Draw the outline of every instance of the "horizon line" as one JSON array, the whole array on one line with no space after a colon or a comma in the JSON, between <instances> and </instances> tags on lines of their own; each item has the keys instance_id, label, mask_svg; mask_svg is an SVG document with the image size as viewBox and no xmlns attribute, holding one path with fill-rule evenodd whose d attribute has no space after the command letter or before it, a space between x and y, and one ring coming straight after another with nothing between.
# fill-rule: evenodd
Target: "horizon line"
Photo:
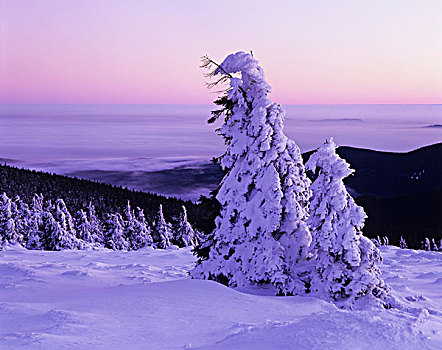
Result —
<instances>
[{"instance_id":1,"label":"horizon line","mask_svg":"<svg viewBox=\"0 0 442 350\"><path fill-rule=\"evenodd\" d=\"M30 105L28 106L37 105L101 105L136 105L145 106L149 105L156 106L170 106L168 105L177 106L210 106L214 104L213 102L211 103L0 103L0 106L23 105ZM350 105L411 105L442 105L442 101L441 103L276 103L280 105L297 106L321 106Z\"/></svg>"}]
</instances>

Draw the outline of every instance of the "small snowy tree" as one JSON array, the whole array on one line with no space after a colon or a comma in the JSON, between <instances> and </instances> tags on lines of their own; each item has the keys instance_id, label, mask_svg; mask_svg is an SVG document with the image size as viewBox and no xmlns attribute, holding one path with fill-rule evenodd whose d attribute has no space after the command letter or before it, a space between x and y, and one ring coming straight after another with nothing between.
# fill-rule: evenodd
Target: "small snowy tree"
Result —
<instances>
[{"instance_id":1,"label":"small snowy tree","mask_svg":"<svg viewBox=\"0 0 442 350\"><path fill-rule=\"evenodd\" d=\"M42 245L41 239L44 235L43 213L43 196L38 194L34 194L34 195L30 211L30 217L28 223L28 229L27 234L25 238L26 244L26 249L38 250L43 248Z\"/></svg>"},{"instance_id":2,"label":"small snowy tree","mask_svg":"<svg viewBox=\"0 0 442 350\"><path fill-rule=\"evenodd\" d=\"M438 244L435 246L439 249L436 250L442 252L442 239L440 239Z\"/></svg>"},{"instance_id":3,"label":"small snowy tree","mask_svg":"<svg viewBox=\"0 0 442 350\"><path fill-rule=\"evenodd\" d=\"M137 213L134 220L134 238L131 243L132 245L132 249L136 250L141 248L145 246L149 246L153 244L153 240L151 234L151 230L145 218L143 210L137 207Z\"/></svg>"},{"instance_id":4,"label":"small snowy tree","mask_svg":"<svg viewBox=\"0 0 442 350\"><path fill-rule=\"evenodd\" d=\"M0 246L6 243L20 243L21 239L19 234L16 229L16 224L14 218L13 202L4 192L0 198Z\"/></svg>"},{"instance_id":5,"label":"small snowy tree","mask_svg":"<svg viewBox=\"0 0 442 350\"><path fill-rule=\"evenodd\" d=\"M82 248L82 242L78 239L75 226L74 221L63 200L64 199L57 199L55 205L54 214L53 212L53 217L57 222L63 232L63 235L70 236L71 245L70 249Z\"/></svg>"},{"instance_id":6,"label":"small snowy tree","mask_svg":"<svg viewBox=\"0 0 442 350\"><path fill-rule=\"evenodd\" d=\"M187 211L185 207L186 206L182 206L182 213L179 218L178 223L175 230L174 241L175 244L181 247L192 246L196 246L198 243L197 237L191 225L187 219Z\"/></svg>"},{"instance_id":7,"label":"small snowy tree","mask_svg":"<svg viewBox=\"0 0 442 350\"><path fill-rule=\"evenodd\" d=\"M228 92L214 103L221 106L220 110L212 112L211 122L222 116L225 120L219 131L223 137L228 148L219 161L226 173L220 185L216 198L222 206L221 212L215 223L216 227L213 234L208 259L201 258L192 273L192 277L212 279L234 286L249 284L273 284L279 293L286 294L305 292L305 282L301 277L303 271L298 271L302 260L306 258L311 238L306 222L308 215L309 185L298 146L283 133L283 125L285 113L281 106L271 101L268 96L270 88L264 77L264 72L252 55L244 52L239 52L229 55L219 66L206 57L203 61L203 67L215 67L211 75L220 77L213 85L223 82L229 82Z\"/></svg>"},{"instance_id":8,"label":"small snowy tree","mask_svg":"<svg viewBox=\"0 0 442 350\"><path fill-rule=\"evenodd\" d=\"M343 179L353 173L348 163L337 155L334 142L330 140L325 142L310 158L305 167L315 173L316 178L311 187L312 194L309 223L313 237L312 250L316 256L316 266L312 276L311 285L311 291L328 300L340 302L344 306L351 307L356 300L364 296L372 296L383 299L387 296L387 288L380 276L380 271L376 265L382 261L380 253L371 240L362 235L361 231L366 215L362 208L357 205L347 191L343 183Z\"/></svg>"},{"instance_id":9,"label":"small snowy tree","mask_svg":"<svg viewBox=\"0 0 442 350\"><path fill-rule=\"evenodd\" d=\"M130 205L130 202L128 201L127 205L124 211L124 230L126 238L129 244L129 248L131 249L135 249L137 238L137 234L135 226L136 226L136 222L135 214Z\"/></svg>"},{"instance_id":10,"label":"small snowy tree","mask_svg":"<svg viewBox=\"0 0 442 350\"><path fill-rule=\"evenodd\" d=\"M72 216L68 210L65 203L63 199L57 199L55 205L55 209L54 218L59 221L60 225L73 236L76 236L76 231L74 221Z\"/></svg>"},{"instance_id":11,"label":"small snowy tree","mask_svg":"<svg viewBox=\"0 0 442 350\"><path fill-rule=\"evenodd\" d=\"M171 224L166 222L162 210L162 205L160 205L159 210L154 223L152 233L152 237L154 242L158 248L163 249L167 248L167 247L171 246L171 240L173 237L173 233Z\"/></svg>"},{"instance_id":12,"label":"small snowy tree","mask_svg":"<svg viewBox=\"0 0 442 350\"><path fill-rule=\"evenodd\" d=\"M429 238L425 238L423 242L421 243L422 249L422 250L431 251L431 244Z\"/></svg>"},{"instance_id":13,"label":"small snowy tree","mask_svg":"<svg viewBox=\"0 0 442 350\"><path fill-rule=\"evenodd\" d=\"M400 239L400 243L399 244L401 249L407 249L408 247L406 242L404 238L401 235Z\"/></svg>"},{"instance_id":14,"label":"small snowy tree","mask_svg":"<svg viewBox=\"0 0 442 350\"><path fill-rule=\"evenodd\" d=\"M431 240L431 246L433 251L439 251L439 247L435 241L435 240L433 237Z\"/></svg>"},{"instance_id":15,"label":"small snowy tree","mask_svg":"<svg viewBox=\"0 0 442 350\"><path fill-rule=\"evenodd\" d=\"M111 249L116 250L128 250L129 244L124 235L124 228L123 219L120 213L109 214L106 224L107 228L106 237L106 246Z\"/></svg>"},{"instance_id":16,"label":"small snowy tree","mask_svg":"<svg viewBox=\"0 0 442 350\"><path fill-rule=\"evenodd\" d=\"M98 217L97 216L96 211L94 206L90 201L89 204L87 208L87 216L89 225L88 227L91 238L96 243L104 245L105 239L103 231L103 227L102 223Z\"/></svg>"},{"instance_id":17,"label":"small snowy tree","mask_svg":"<svg viewBox=\"0 0 442 350\"><path fill-rule=\"evenodd\" d=\"M26 237L29 232L29 225L31 216L31 212L28 205L24 202L23 202L19 196L17 196L13 202L13 212L16 229L18 236L18 241L21 245L26 246Z\"/></svg>"},{"instance_id":18,"label":"small snowy tree","mask_svg":"<svg viewBox=\"0 0 442 350\"><path fill-rule=\"evenodd\" d=\"M42 244L45 250L62 250L66 249L70 250L74 249L78 249L79 245L78 239L69 232L60 222L56 220L50 212L44 212L42 217L42 221L44 229L44 233L42 239Z\"/></svg>"},{"instance_id":19,"label":"small snowy tree","mask_svg":"<svg viewBox=\"0 0 442 350\"><path fill-rule=\"evenodd\" d=\"M378 247L382 246L382 241L380 237L381 236L377 236L376 238L371 239L371 241L376 245L374 246Z\"/></svg>"},{"instance_id":20,"label":"small snowy tree","mask_svg":"<svg viewBox=\"0 0 442 350\"><path fill-rule=\"evenodd\" d=\"M78 217L76 221L76 227L77 237L84 242L85 245L89 247L98 246L97 238L94 233L87 212L81 209L78 213Z\"/></svg>"}]
</instances>

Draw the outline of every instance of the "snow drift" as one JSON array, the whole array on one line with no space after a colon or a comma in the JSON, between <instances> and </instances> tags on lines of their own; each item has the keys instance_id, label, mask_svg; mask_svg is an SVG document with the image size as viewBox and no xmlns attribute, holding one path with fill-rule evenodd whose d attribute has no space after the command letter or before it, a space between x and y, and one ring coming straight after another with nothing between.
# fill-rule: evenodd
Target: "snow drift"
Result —
<instances>
[{"instance_id":1,"label":"snow drift","mask_svg":"<svg viewBox=\"0 0 442 350\"><path fill-rule=\"evenodd\" d=\"M287 297L265 296L266 289L254 289L252 294L237 291L211 281L189 279L188 272L196 262L189 248L177 250L156 250L149 248L129 252L102 250L98 251L27 251L18 247L10 247L0 252L0 349L263 349L442 349L442 253L418 251L388 247L381 247L385 263L381 266L382 276L393 289L393 293L407 306L408 311L377 309L345 311L320 299L299 296Z\"/></svg>"}]
</instances>

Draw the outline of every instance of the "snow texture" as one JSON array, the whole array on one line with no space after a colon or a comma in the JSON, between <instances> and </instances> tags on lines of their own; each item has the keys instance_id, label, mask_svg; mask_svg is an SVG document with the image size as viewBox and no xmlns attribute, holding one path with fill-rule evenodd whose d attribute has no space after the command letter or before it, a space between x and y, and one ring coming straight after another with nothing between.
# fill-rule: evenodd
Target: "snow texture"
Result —
<instances>
[{"instance_id":1,"label":"snow texture","mask_svg":"<svg viewBox=\"0 0 442 350\"><path fill-rule=\"evenodd\" d=\"M298 296L282 297L269 296L264 287L247 290L256 294L240 292L211 281L190 279L187 274L196 261L189 248L174 250L159 250L147 247L137 251L82 250L48 251L29 251L17 246L7 246L0 253L0 349L107 349L150 349L154 350L203 349L255 350L324 349L382 349L415 350L442 349L442 254L438 252L418 251L381 246L384 263L381 268L383 278L391 286L395 295L403 304L402 309L388 309L341 310L333 304L313 297Z\"/></svg>"},{"instance_id":2,"label":"snow texture","mask_svg":"<svg viewBox=\"0 0 442 350\"><path fill-rule=\"evenodd\" d=\"M275 285L281 294L294 294L305 291L305 284L301 277L304 271L297 270L306 256L311 237L305 222L308 216L309 185L298 146L283 133L284 110L268 98L270 87L265 79L263 71L251 54L243 52L238 52L227 57L214 73L220 75L229 81L229 88L225 99L224 122L219 132L225 139L227 150L221 158L221 165L227 172L221 183L216 197L223 209L215 221L216 226L208 259L199 261L198 265L192 273L192 277L212 279L226 283L230 286L242 286L250 283Z\"/></svg>"}]
</instances>

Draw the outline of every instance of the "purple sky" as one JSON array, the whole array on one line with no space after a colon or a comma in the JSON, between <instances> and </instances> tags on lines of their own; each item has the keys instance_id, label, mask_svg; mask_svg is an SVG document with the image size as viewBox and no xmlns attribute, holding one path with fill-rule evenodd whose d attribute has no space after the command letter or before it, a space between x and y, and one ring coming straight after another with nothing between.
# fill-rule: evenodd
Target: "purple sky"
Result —
<instances>
[{"instance_id":1,"label":"purple sky","mask_svg":"<svg viewBox=\"0 0 442 350\"><path fill-rule=\"evenodd\" d=\"M39 0L0 0L0 103L210 103L215 97L205 89L199 58L206 53L219 62L229 53L239 50L251 50L262 65L273 88L272 99L285 104L370 103L442 103L442 1L437 0L299 1L262 1L175 0L161 1L139 0Z\"/></svg>"}]
</instances>

